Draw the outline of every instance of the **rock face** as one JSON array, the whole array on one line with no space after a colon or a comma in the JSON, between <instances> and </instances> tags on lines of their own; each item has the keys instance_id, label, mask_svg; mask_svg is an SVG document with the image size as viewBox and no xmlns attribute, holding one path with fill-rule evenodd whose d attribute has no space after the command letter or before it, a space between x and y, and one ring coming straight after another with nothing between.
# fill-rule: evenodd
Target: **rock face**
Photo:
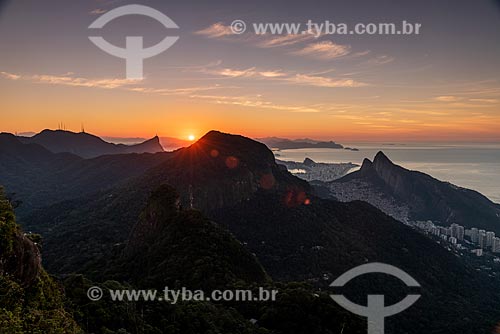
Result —
<instances>
[{"instance_id":1,"label":"rock face","mask_svg":"<svg viewBox=\"0 0 500 334\"><path fill-rule=\"evenodd\" d=\"M39 249L32 241L23 234L15 221L14 210L4 195L2 186L0 188L0 333L83 333L72 317L64 308L64 298L61 287L45 272L41 264L41 258Z\"/></svg>"},{"instance_id":2,"label":"rock face","mask_svg":"<svg viewBox=\"0 0 500 334\"><path fill-rule=\"evenodd\" d=\"M31 143L38 144L44 147L54 153L72 153L84 158L91 158L103 155L114 154L137 153L155 153L164 151L157 136L140 144L127 146L128 145L109 143L96 136L84 132L78 133L60 130L45 130L32 137L17 137L24 143Z\"/></svg>"},{"instance_id":3,"label":"rock face","mask_svg":"<svg viewBox=\"0 0 500 334\"><path fill-rule=\"evenodd\" d=\"M430 220L437 221L447 224L456 223L469 227L479 227L500 233L500 205L494 203L479 193L475 191L459 187L449 183L440 181L424 173L408 170L395 164L380 151L372 162L365 158L361 169L329 184L333 196L341 200L352 200L357 199L367 201L389 214L394 216L393 212L387 212L398 206L404 211L405 206L409 209L408 218L414 220ZM390 202L390 210L386 204Z\"/></svg>"},{"instance_id":4,"label":"rock face","mask_svg":"<svg viewBox=\"0 0 500 334\"><path fill-rule=\"evenodd\" d=\"M19 284L23 287L28 287L36 281L42 269L40 252L37 246L20 231L15 221L13 210L9 202L3 195L3 188L0 187L0 276L5 276L15 280Z\"/></svg>"},{"instance_id":5,"label":"rock face","mask_svg":"<svg viewBox=\"0 0 500 334\"><path fill-rule=\"evenodd\" d=\"M37 246L20 232L16 232L13 237L13 250L9 253L0 255L0 275L11 276L23 287L28 287L36 281L42 269L40 252Z\"/></svg>"},{"instance_id":6,"label":"rock face","mask_svg":"<svg viewBox=\"0 0 500 334\"><path fill-rule=\"evenodd\" d=\"M221 227L205 218L200 212L192 210L181 210L179 203L179 198L175 190L167 185L162 185L152 193L145 208L142 213L138 222L133 229L130 238L124 251L121 278L135 282L143 286L161 287L178 285L195 289L215 289L226 288L232 283L239 281L250 283L263 283L269 279L255 257L248 252L234 237Z\"/></svg>"}]
</instances>

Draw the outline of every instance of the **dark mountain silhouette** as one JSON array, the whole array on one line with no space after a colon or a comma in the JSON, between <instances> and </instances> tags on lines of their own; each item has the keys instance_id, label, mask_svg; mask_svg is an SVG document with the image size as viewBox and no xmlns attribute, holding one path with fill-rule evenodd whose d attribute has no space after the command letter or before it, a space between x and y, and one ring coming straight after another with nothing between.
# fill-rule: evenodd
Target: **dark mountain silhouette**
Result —
<instances>
[{"instance_id":1,"label":"dark mountain silhouette","mask_svg":"<svg viewBox=\"0 0 500 334\"><path fill-rule=\"evenodd\" d=\"M138 186L148 184L150 188L157 185L166 183L172 185L180 192L182 205L206 211L233 204L251 197L258 189L277 190L291 193L290 201L295 200L298 193L309 190L309 184L293 176L277 164L272 153L265 145L242 136L226 134L216 131L210 131L198 141L187 148L181 149L175 152L173 157L149 171L138 182Z\"/></svg>"},{"instance_id":2,"label":"dark mountain silhouette","mask_svg":"<svg viewBox=\"0 0 500 334\"><path fill-rule=\"evenodd\" d=\"M28 229L42 233L45 237L47 266L55 272L63 273L79 270L86 264L100 260L88 249L99 249L109 251L113 244L125 241L152 191L162 184L169 184L179 192L182 207L193 208L208 212L249 199L260 189L272 192L278 192L284 205L293 206L303 203L307 198L306 194L310 188L306 182L293 176L275 162L273 154L265 145L244 137L211 131L194 144L169 154L169 158L141 175L119 186L80 198L64 202L35 211L22 221ZM63 251L72 248L71 252ZM76 255L79 260L73 261Z\"/></svg>"},{"instance_id":3,"label":"dark mountain silhouette","mask_svg":"<svg viewBox=\"0 0 500 334\"><path fill-rule=\"evenodd\" d=\"M96 136L83 132L77 133L61 130L49 130L47 129L31 137L19 137L20 141L24 143L31 143L38 144L44 147L54 153L60 153L65 152L74 154L84 158L91 158L103 155L115 154L138 153L155 153L164 151L157 136L142 143L133 145L115 144L109 143Z\"/></svg>"},{"instance_id":4,"label":"dark mountain silhouette","mask_svg":"<svg viewBox=\"0 0 500 334\"><path fill-rule=\"evenodd\" d=\"M74 305L77 318L88 332L104 333L126 328L133 333L141 333L134 328L149 328L148 332L163 333L166 323L170 332L188 333L281 334L279 333L300 334L307 332L318 333L363 333L367 326L356 317L332 302L327 293L316 290L306 284L294 283L276 283L271 280L253 255L223 227L205 218L202 213L196 210L181 208L178 195L172 187L163 184L151 194L126 244L116 246L112 256L106 258L99 272L86 271L101 283L96 283L81 275L69 275L65 280L66 292ZM194 291L203 290L207 296L215 289L222 291L251 291L257 296L261 288L280 292L274 295L277 299L255 301L251 298L241 302L212 303L208 301L180 302L176 304L147 302L129 303L121 307L119 303L104 300L99 303L89 303L85 293L90 287L97 285L110 289L153 288L161 291L167 286L171 289L184 287Z\"/></svg>"},{"instance_id":5,"label":"dark mountain silhouette","mask_svg":"<svg viewBox=\"0 0 500 334\"><path fill-rule=\"evenodd\" d=\"M259 193L250 200L242 202L233 207L220 209L211 218L225 226L256 255L270 276L280 281L307 280L314 284L325 287L341 274L359 265L372 262L388 263L403 269L415 278L423 286L421 300L409 310L385 322L389 333L470 333L489 332L499 315L491 307L500 301L500 297L491 295L488 289L498 290L495 282L487 277L478 275L475 269L467 265L450 252L427 237L384 214L373 206L361 201L343 203L311 197L310 204L290 208L282 205L279 197L273 194ZM401 300L403 288L391 281L371 275L346 289L345 293L360 304L366 303L367 289L371 293L384 294L389 305ZM471 319L480 319L481 331ZM433 317L439 313L439 322ZM468 316L462 319L459 315Z\"/></svg>"},{"instance_id":6,"label":"dark mountain silhouette","mask_svg":"<svg viewBox=\"0 0 500 334\"><path fill-rule=\"evenodd\" d=\"M446 224L457 223L469 227L477 227L482 228L500 233L500 205L492 202L484 196L475 191L459 187L449 183L440 181L426 174L416 171L411 171L394 164L380 151L372 162L366 158L360 170L352 173L330 183L330 188L334 197L340 193L362 194L378 198L382 197L391 198L400 205L409 207L410 220L432 220Z\"/></svg>"},{"instance_id":7,"label":"dark mountain silhouette","mask_svg":"<svg viewBox=\"0 0 500 334\"><path fill-rule=\"evenodd\" d=\"M140 175L150 168L168 159L170 153L109 155L91 159L85 159L70 153L53 153L39 144L24 144L14 135L3 133L0 136L0 184L4 185L11 192L16 194L15 198L23 203L17 210L18 214L23 215L35 208L45 206L65 200L79 197L106 189L118 184L129 178Z\"/></svg>"},{"instance_id":8,"label":"dark mountain silhouette","mask_svg":"<svg viewBox=\"0 0 500 334\"><path fill-rule=\"evenodd\" d=\"M412 333L467 333L489 332L498 318L498 280L478 272L431 240L388 216L365 202L342 203L318 198L311 193L308 183L298 179L276 164L272 153L265 145L243 137L211 131L196 143L186 148L173 152L170 158L123 185L78 199L64 202L35 212L23 221L29 229L41 233L45 237L44 248L48 268L58 274L81 272L94 277L105 272L113 255L124 249L141 263L146 260L139 255L145 253L152 262L143 266L157 278L163 277L155 269L162 257L168 262L170 258L166 253L184 254L182 248L194 255L196 250L177 241L191 237L176 239L170 235L186 231L194 236L208 227L208 222L195 215L199 228L167 224L159 229L155 228L155 219L139 218L143 209L148 207L149 194L162 184L168 184L176 189L180 196L179 206L199 209L213 221L224 226L254 254L271 278L283 281L307 280L311 283L323 288L335 278L357 265L375 261L386 262L398 266L412 275L422 284L422 301L409 311L392 318L387 325L391 332ZM401 286L379 278L364 282L362 288L383 291L388 301L399 302ZM146 217L162 216L162 205L158 204L145 210ZM358 302L362 303L367 291L354 288L348 290ZM360 173L367 174L374 172L365 166ZM182 249L170 249L176 244ZM383 159L378 164L388 164ZM214 227L208 235L219 228Z\"/></svg>"},{"instance_id":9,"label":"dark mountain silhouette","mask_svg":"<svg viewBox=\"0 0 500 334\"><path fill-rule=\"evenodd\" d=\"M172 187L164 185L153 191L148 200L147 204L133 228L122 257L121 275L123 279L134 282L142 286L152 286L160 288L167 286L173 286L179 282L191 289L202 289L206 291L211 291L215 289L226 289L232 284L237 282L256 283L263 283L269 280L263 269L254 257L228 232L220 226L206 219L198 210L183 210L180 206L178 193Z\"/></svg>"}]
</instances>

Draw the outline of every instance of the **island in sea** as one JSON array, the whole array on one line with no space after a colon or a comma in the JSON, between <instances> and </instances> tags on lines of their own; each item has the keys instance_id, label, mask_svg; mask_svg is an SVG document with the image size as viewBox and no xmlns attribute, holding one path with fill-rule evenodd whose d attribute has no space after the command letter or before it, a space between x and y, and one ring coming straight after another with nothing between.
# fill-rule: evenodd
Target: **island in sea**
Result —
<instances>
[{"instance_id":1,"label":"island in sea","mask_svg":"<svg viewBox=\"0 0 500 334\"><path fill-rule=\"evenodd\" d=\"M260 138L256 139L256 140L265 144L273 151L280 150L294 149L315 148L320 148L341 149L357 151L357 148L344 147L344 146L333 141L321 141L307 138L303 139L290 139L275 137L267 137L265 138Z\"/></svg>"},{"instance_id":2,"label":"island in sea","mask_svg":"<svg viewBox=\"0 0 500 334\"><path fill-rule=\"evenodd\" d=\"M309 158L305 158L303 162L276 160L277 163L286 167L288 171L298 177L307 181L321 181L326 182L338 179L349 173L353 169L359 167L359 165L350 162L346 163L318 163Z\"/></svg>"}]
</instances>

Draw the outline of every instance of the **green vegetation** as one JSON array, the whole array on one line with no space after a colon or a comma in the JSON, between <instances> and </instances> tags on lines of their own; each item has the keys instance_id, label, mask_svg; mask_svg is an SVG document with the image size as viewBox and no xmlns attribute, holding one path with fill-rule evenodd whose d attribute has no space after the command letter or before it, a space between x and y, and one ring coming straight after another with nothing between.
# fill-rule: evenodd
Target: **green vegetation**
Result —
<instances>
[{"instance_id":1,"label":"green vegetation","mask_svg":"<svg viewBox=\"0 0 500 334\"><path fill-rule=\"evenodd\" d=\"M77 333L82 332L71 316L64 308L64 296L59 285L42 269L37 273L38 268L26 268L30 266L37 266L36 262L18 263L26 259L15 252L24 251L23 247L31 242L22 235L15 221L15 217L11 206L0 187L0 334L22 334L26 333L37 334L54 334ZM18 268L29 269L37 274L33 282L29 282L14 269L13 264Z\"/></svg>"},{"instance_id":2,"label":"green vegetation","mask_svg":"<svg viewBox=\"0 0 500 334\"><path fill-rule=\"evenodd\" d=\"M12 252L14 235L17 231L17 225L15 221L14 213L9 201L5 197L3 188L0 186L0 255L8 254Z\"/></svg>"},{"instance_id":3,"label":"green vegetation","mask_svg":"<svg viewBox=\"0 0 500 334\"><path fill-rule=\"evenodd\" d=\"M296 283L280 284L272 282L254 256L245 249L242 244L223 228L207 219L198 211L180 209L177 192L171 186L160 186L151 195L125 247L116 250L106 263L95 263L96 267L88 267L91 274L104 282L97 283L82 275L71 275L64 280L65 288L76 319L86 331L94 333L155 333L188 334L207 333L258 334L341 333L362 333L365 328L364 322L337 306L326 293L317 292L311 286ZM161 292L166 285L171 289L187 288L193 290L202 289L208 293L214 290L239 289L257 291L261 285L269 290L278 289L278 300L261 302L180 302L174 305L167 302L111 301L108 295L96 302L90 302L86 295L87 289L97 285L104 290L143 289L155 289Z\"/></svg>"}]
</instances>

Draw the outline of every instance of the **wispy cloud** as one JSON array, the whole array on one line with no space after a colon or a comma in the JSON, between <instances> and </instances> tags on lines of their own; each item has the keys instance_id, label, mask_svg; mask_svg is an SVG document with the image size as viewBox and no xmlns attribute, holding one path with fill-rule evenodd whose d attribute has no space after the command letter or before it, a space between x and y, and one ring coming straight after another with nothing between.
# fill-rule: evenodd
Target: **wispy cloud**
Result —
<instances>
[{"instance_id":1,"label":"wispy cloud","mask_svg":"<svg viewBox=\"0 0 500 334\"><path fill-rule=\"evenodd\" d=\"M201 72L209 74L232 78L250 78L264 80L272 80L284 83L294 84L308 86L332 88L345 87L352 87L350 88L368 86L368 84L349 78L334 78L313 74L308 74L288 72L280 70L260 70L254 67L246 69L242 69L220 68L222 69L212 68L205 69Z\"/></svg>"},{"instance_id":2,"label":"wispy cloud","mask_svg":"<svg viewBox=\"0 0 500 334\"><path fill-rule=\"evenodd\" d=\"M368 65L372 66L375 65L382 65L390 63L394 61L395 59L395 58L390 56L384 55L380 55L366 61L365 64Z\"/></svg>"},{"instance_id":3,"label":"wispy cloud","mask_svg":"<svg viewBox=\"0 0 500 334\"><path fill-rule=\"evenodd\" d=\"M330 41L319 42L310 44L303 48L297 51L292 52L292 54L309 56L314 58L319 59L327 60L337 58L348 55L351 51L351 47L347 45L336 44Z\"/></svg>"},{"instance_id":4,"label":"wispy cloud","mask_svg":"<svg viewBox=\"0 0 500 334\"><path fill-rule=\"evenodd\" d=\"M221 37L234 35L232 31L230 26L225 25L221 22L219 22L213 24L208 27L201 30L195 32L195 34L205 36L209 38L219 38Z\"/></svg>"},{"instance_id":5,"label":"wispy cloud","mask_svg":"<svg viewBox=\"0 0 500 334\"><path fill-rule=\"evenodd\" d=\"M96 9L95 9L89 12L90 14L95 15L99 15L107 12L107 10L99 8L98 8Z\"/></svg>"},{"instance_id":6,"label":"wispy cloud","mask_svg":"<svg viewBox=\"0 0 500 334\"><path fill-rule=\"evenodd\" d=\"M245 96L220 95L206 93L210 91L224 91L226 95L229 89L238 87L216 85L174 88L164 88L146 87L142 85L143 81L135 80L104 78L96 79L77 77L71 72L64 75L22 75L6 72L0 72L1 76L9 80L22 80L32 83L78 87L82 87L115 90L165 96L179 96L191 99L196 99L211 103L257 108L289 112L312 113L322 112L331 110L330 106L318 104L312 105L289 105L277 103L264 99L261 95ZM211 73L234 78L240 77L251 78L258 78L262 80L278 80L286 83L322 87L359 87L365 84L343 79L337 80L330 78L304 74L292 74L277 70L260 70L256 68L250 68L241 70L223 69Z\"/></svg>"},{"instance_id":7,"label":"wispy cloud","mask_svg":"<svg viewBox=\"0 0 500 334\"><path fill-rule=\"evenodd\" d=\"M260 70L259 75L266 78L278 78L286 76L287 74L279 70L275 70L273 71L261 71Z\"/></svg>"},{"instance_id":8,"label":"wispy cloud","mask_svg":"<svg viewBox=\"0 0 500 334\"><path fill-rule=\"evenodd\" d=\"M500 102L498 99L491 99L477 98L473 98L475 99L471 99L468 101L474 102L485 103L489 103L493 104L498 103Z\"/></svg>"},{"instance_id":9,"label":"wispy cloud","mask_svg":"<svg viewBox=\"0 0 500 334\"><path fill-rule=\"evenodd\" d=\"M203 86L179 88L155 88L139 86L143 80L118 79L112 78L100 78L96 79L79 77L74 77L72 72L64 75L22 75L5 72L0 72L1 76L7 79L14 80L23 80L35 83L54 85L58 85L78 87L109 89L118 89L135 92L162 95L187 95L205 91L232 87L224 87L217 84L209 86Z\"/></svg>"},{"instance_id":10,"label":"wispy cloud","mask_svg":"<svg viewBox=\"0 0 500 334\"><path fill-rule=\"evenodd\" d=\"M461 98L456 96L447 95L445 96L441 96L435 97L435 100L442 102L456 102L461 100Z\"/></svg>"},{"instance_id":11,"label":"wispy cloud","mask_svg":"<svg viewBox=\"0 0 500 334\"><path fill-rule=\"evenodd\" d=\"M257 46L263 48L268 48L288 46L315 39L316 37L311 34L300 34L278 35L280 36L262 34L264 35L258 35L262 40L257 43Z\"/></svg>"},{"instance_id":12,"label":"wispy cloud","mask_svg":"<svg viewBox=\"0 0 500 334\"><path fill-rule=\"evenodd\" d=\"M213 103L238 106L255 108L268 109L289 112L311 113L315 113L322 112L323 110L314 106L300 106L278 104L264 99L260 96L230 96L208 95L192 95L191 98L203 99Z\"/></svg>"},{"instance_id":13,"label":"wispy cloud","mask_svg":"<svg viewBox=\"0 0 500 334\"><path fill-rule=\"evenodd\" d=\"M363 87L369 85L363 82L359 82L353 79L335 79L327 77L302 74L296 74L296 75L287 79L290 82L302 85L306 85L311 86L332 88L345 87Z\"/></svg>"},{"instance_id":14,"label":"wispy cloud","mask_svg":"<svg viewBox=\"0 0 500 334\"><path fill-rule=\"evenodd\" d=\"M14 74L6 72L0 72L0 76L1 75L6 78L9 79L13 80L17 80L21 78L21 76L19 75Z\"/></svg>"},{"instance_id":15,"label":"wispy cloud","mask_svg":"<svg viewBox=\"0 0 500 334\"><path fill-rule=\"evenodd\" d=\"M207 68L202 70L203 74L204 73L221 76L223 77L238 78L244 77L249 78L253 77L254 78L270 78L268 79L276 78L280 78L288 75L280 70L259 70L253 66L252 68L242 69L220 68L219 69L215 68Z\"/></svg>"},{"instance_id":16,"label":"wispy cloud","mask_svg":"<svg viewBox=\"0 0 500 334\"><path fill-rule=\"evenodd\" d=\"M35 82L50 84L73 86L96 88L112 89L126 86L135 84L141 81L140 80L118 79L109 78L97 79L92 79L77 77L66 76L44 75L34 75L28 78Z\"/></svg>"},{"instance_id":17,"label":"wispy cloud","mask_svg":"<svg viewBox=\"0 0 500 334\"><path fill-rule=\"evenodd\" d=\"M112 89L122 87L128 85L136 84L140 80L118 79L107 78L95 79L91 79L79 77L73 77L71 72L65 75L22 75L5 72L0 72L3 77L13 80L26 80L37 83L41 83L70 86L89 87Z\"/></svg>"},{"instance_id":18,"label":"wispy cloud","mask_svg":"<svg viewBox=\"0 0 500 334\"><path fill-rule=\"evenodd\" d=\"M135 92L140 92L149 94L164 95L187 95L224 88L227 89L232 87L223 87L217 84L210 86L201 86L181 88L175 88L171 89L167 88L155 88L139 87L127 88L127 90Z\"/></svg>"},{"instance_id":19,"label":"wispy cloud","mask_svg":"<svg viewBox=\"0 0 500 334\"><path fill-rule=\"evenodd\" d=\"M316 39L318 37L312 34L286 34L282 35L264 34L256 34L248 32L243 34L234 34L230 26L221 22L217 22L203 29L193 32L197 35L208 37L206 38L231 40L254 45L261 48L271 48L288 46Z\"/></svg>"}]
</instances>

